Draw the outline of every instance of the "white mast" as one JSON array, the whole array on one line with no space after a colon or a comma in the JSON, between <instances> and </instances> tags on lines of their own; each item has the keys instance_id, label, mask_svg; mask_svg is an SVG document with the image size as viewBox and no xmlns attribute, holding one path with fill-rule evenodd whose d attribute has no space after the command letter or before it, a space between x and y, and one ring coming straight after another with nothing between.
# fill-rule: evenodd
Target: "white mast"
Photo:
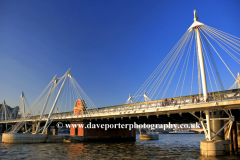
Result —
<instances>
[{"instance_id":1,"label":"white mast","mask_svg":"<svg viewBox=\"0 0 240 160\"><path fill-rule=\"evenodd\" d=\"M145 90L144 96L143 94L145 100L146 101L144 102L151 101L151 100L147 95Z\"/></svg>"},{"instance_id":2,"label":"white mast","mask_svg":"<svg viewBox=\"0 0 240 160\"><path fill-rule=\"evenodd\" d=\"M200 69L201 74L202 86L204 99L206 102L207 96L207 87L205 71L203 56L203 54L201 42L199 30L199 27L204 26L204 24L200 22L197 21L199 20L196 10L194 10L194 23L190 26L191 27L187 30L192 31L194 28L195 32L197 41L198 57Z\"/></svg>"},{"instance_id":3,"label":"white mast","mask_svg":"<svg viewBox=\"0 0 240 160\"><path fill-rule=\"evenodd\" d=\"M133 99L130 93L129 96L129 97L126 103L126 104L133 103L134 103Z\"/></svg>"},{"instance_id":4,"label":"white mast","mask_svg":"<svg viewBox=\"0 0 240 160\"><path fill-rule=\"evenodd\" d=\"M200 38L199 27L204 26L204 24L200 22L198 22L199 18L197 14L196 10L194 10L194 23L192 24L188 30L189 30L189 32L193 30L194 28L195 32L197 41L198 57L200 69L201 74L202 86L204 99L206 102L207 98L207 87L206 80L205 69L204 65L203 54L201 42ZM207 126L208 131L207 136L208 140L211 140L210 131L210 119L209 110L207 110L205 111Z\"/></svg>"},{"instance_id":5,"label":"white mast","mask_svg":"<svg viewBox=\"0 0 240 160\"><path fill-rule=\"evenodd\" d=\"M25 113L25 109L24 96L24 92L22 90L22 93L20 97L22 98L23 107L23 111L24 121L26 117ZM25 133L27 130L26 121L25 124Z\"/></svg>"},{"instance_id":6,"label":"white mast","mask_svg":"<svg viewBox=\"0 0 240 160\"><path fill-rule=\"evenodd\" d=\"M3 103L4 107L5 117L5 122L7 119L6 106L6 104L5 99Z\"/></svg>"},{"instance_id":7,"label":"white mast","mask_svg":"<svg viewBox=\"0 0 240 160\"><path fill-rule=\"evenodd\" d=\"M5 115L5 122L7 119L6 108L6 104L5 99L3 103ZM7 122L6 124L6 132L7 130Z\"/></svg>"}]
</instances>

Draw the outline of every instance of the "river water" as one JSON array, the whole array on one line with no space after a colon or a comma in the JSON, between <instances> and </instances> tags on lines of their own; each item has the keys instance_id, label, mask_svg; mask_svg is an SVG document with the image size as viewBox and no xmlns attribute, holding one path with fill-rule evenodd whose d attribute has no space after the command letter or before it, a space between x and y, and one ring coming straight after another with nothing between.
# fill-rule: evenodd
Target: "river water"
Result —
<instances>
[{"instance_id":1,"label":"river water","mask_svg":"<svg viewBox=\"0 0 240 160\"><path fill-rule=\"evenodd\" d=\"M0 159L54 159L58 160L59 159L63 160L68 159L130 159L212 159L216 159L225 160L229 159L234 160L240 159L240 156L234 156L230 155L217 158L206 158L200 156L200 140L206 139L205 138L204 134L159 134L159 140L153 140L149 141L139 140L139 136L137 134L136 142L125 142L119 143L115 142L111 143L66 143L50 143L28 144L10 144L0 143Z\"/></svg>"}]
</instances>

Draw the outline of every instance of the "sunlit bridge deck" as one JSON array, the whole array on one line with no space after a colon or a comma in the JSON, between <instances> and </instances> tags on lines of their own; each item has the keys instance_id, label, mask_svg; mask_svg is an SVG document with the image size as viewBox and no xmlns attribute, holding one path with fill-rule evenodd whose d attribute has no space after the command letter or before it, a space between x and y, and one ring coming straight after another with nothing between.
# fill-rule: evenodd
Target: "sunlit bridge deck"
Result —
<instances>
[{"instance_id":1,"label":"sunlit bridge deck","mask_svg":"<svg viewBox=\"0 0 240 160\"><path fill-rule=\"evenodd\" d=\"M72 112L65 113L53 114L51 119L54 121L64 120L79 119L94 119L127 117L134 117L151 115L155 115L159 116L167 114L186 113L198 111L211 110L221 110L236 109L240 109L240 89L233 89L235 90L230 90L219 92L212 93L212 95L217 95L210 98L208 102L204 102L202 98L197 103L196 99L192 102L191 96L180 97L176 97L172 102L170 98L166 103L164 100L160 100L145 102L128 104L101 108L88 111L85 110L86 114L80 115L76 115ZM26 121L31 122L38 121L46 121L48 116L49 115L44 115L42 119L40 120L40 115L36 116L29 117ZM19 122L24 120L20 119L11 119L13 120L1 121L1 123L14 123Z\"/></svg>"}]
</instances>

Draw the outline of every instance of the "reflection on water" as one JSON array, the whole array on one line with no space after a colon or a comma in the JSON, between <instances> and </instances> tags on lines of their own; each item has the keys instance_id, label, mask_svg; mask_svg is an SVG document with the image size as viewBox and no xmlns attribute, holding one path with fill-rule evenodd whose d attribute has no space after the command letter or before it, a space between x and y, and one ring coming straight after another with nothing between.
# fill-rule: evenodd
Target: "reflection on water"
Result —
<instances>
[{"instance_id":1,"label":"reflection on water","mask_svg":"<svg viewBox=\"0 0 240 160\"><path fill-rule=\"evenodd\" d=\"M159 134L159 140L146 141L138 140L138 134L136 142L114 143L50 143L28 144L6 144L0 143L0 159L62 159L60 160L68 159L99 159L223 159L221 160L231 159L235 160L240 159L240 157L232 156L226 156L218 158L208 158L200 157L200 140L204 140L204 134L184 134L180 135L172 134Z\"/></svg>"}]
</instances>

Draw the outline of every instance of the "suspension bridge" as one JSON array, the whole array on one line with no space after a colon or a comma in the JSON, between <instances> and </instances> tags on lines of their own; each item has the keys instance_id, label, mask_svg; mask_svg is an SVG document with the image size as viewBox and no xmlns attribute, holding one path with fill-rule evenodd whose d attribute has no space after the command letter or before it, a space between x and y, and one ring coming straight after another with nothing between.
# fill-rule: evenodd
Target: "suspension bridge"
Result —
<instances>
[{"instance_id":1,"label":"suspension bridge","mask_svg":"<svg viewBox=\"0 0 240 160\"><path fill-rule=\"evenodd\" d=\"M230 143L228 139L231 139L231 130L237 117L231 110L240 109L240 75L232 72L229 64L221 57L229 56L233 64L240 65L240 38L234 36L204 24L200 22L196 11L194 9L194 22L145 82L133 96L130 94L124 105L120 105L108 107L97 108L73 77L70 68L61 78L54 77L31 106L27 102L25 95L22 93L18 103L21 113L18 117L12 115L6 108L6 104L2 105L0 110L1 114L1 124L6 124L6 130L9 134L18 133L23 127L27 133L40 134L44 134L54 122L66 120L72 123L81 123L98 122L115 123L118 121L124 120L130 123L137 122L159 123L172 121L175 122L188 122L199 121L204 129L206 140L201 142L201 154L208 156L212 153L222 155L227 151L223 148ZM234 82L232 86L226 90L220 75L223 67L228 71ZM85 129L71 130L71 135L90 137L98 137L104 134L102 132L91 133ZM205 147L209 145L222 145L223 149L218 152L210 147ZM123 135L127 134L134 137L135 135L126 130L121 132ZM114 136L115 132L110 131L106 135ZM33 127L27 128L27 124L32 124ZM221 70L219 71L217 66L220 66L221 61ZM225 140L222 134L225 129ZM13 125L9 129L7 124ZM173 78L177 83L172 83ZM172 95L168 98L166 95Z\"/></svg>"}]
</instances>

